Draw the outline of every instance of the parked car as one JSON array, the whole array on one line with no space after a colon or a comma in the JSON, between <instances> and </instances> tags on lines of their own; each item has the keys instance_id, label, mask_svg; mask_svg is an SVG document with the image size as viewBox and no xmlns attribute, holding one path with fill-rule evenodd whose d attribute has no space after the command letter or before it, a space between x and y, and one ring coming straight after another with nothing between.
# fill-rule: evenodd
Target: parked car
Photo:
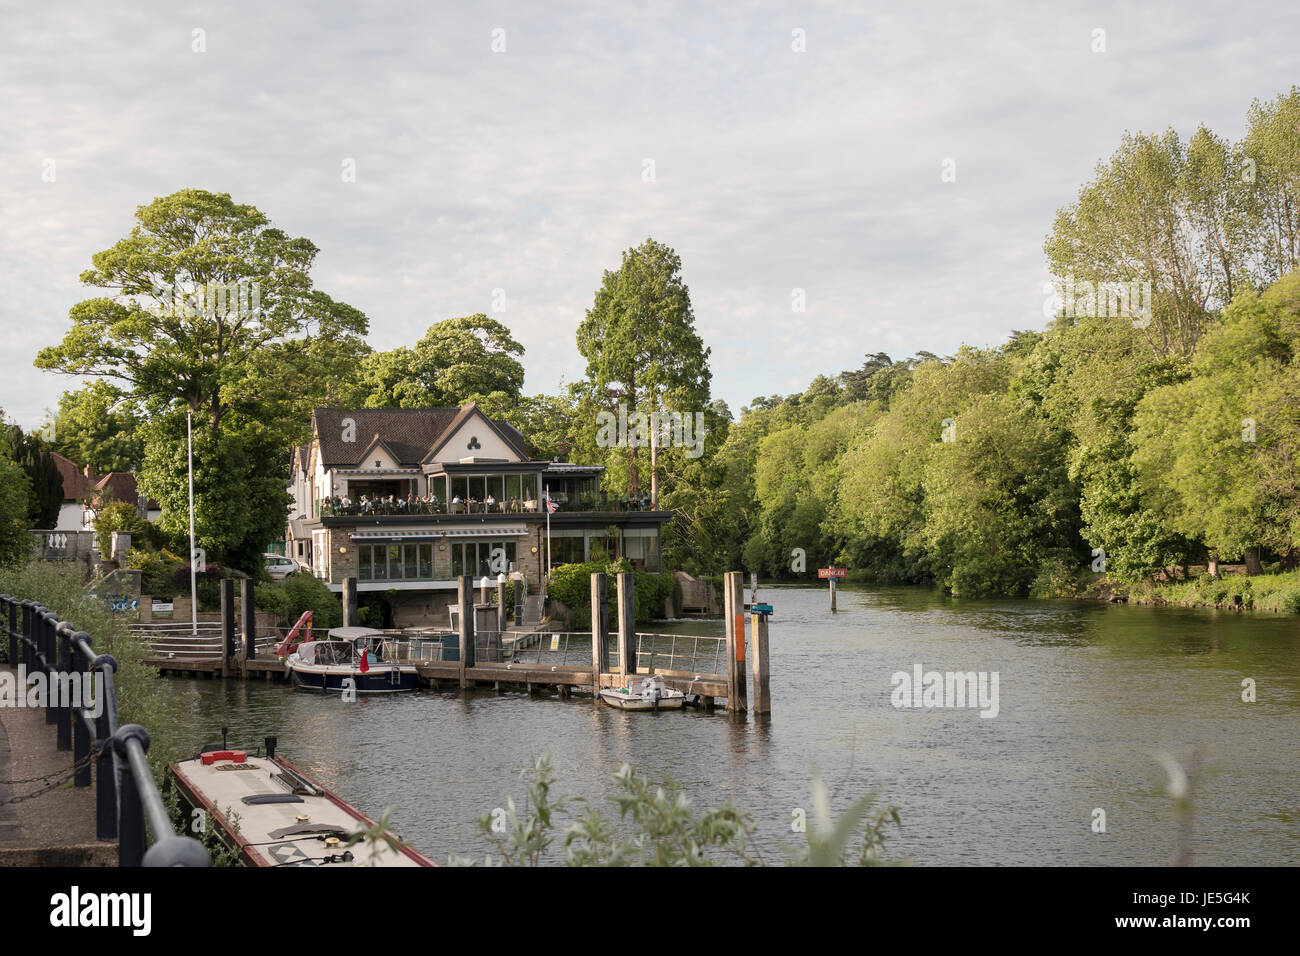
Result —
<instances>
[{"instance_id":1,"label":"parked car","mask_svg":"<svg viewBox=\"0 0 1300 956\"><path fill-rule=\"evenodd\" d=\"M264 557L264 562L267 572L274 580L279 581L291 575L298 573L301 569L299 564L293 559L272 553L266 553Z\"/></svg>"}]
</instances>

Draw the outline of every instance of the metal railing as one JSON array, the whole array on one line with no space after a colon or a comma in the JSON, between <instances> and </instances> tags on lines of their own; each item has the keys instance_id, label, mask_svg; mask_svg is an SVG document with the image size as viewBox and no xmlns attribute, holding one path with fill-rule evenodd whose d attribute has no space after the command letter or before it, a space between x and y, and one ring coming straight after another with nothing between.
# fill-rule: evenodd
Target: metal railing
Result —
<instances>
[{"instance_id":1,"label":"metal railing","mask_svg":"<svg viewBox=\"0 0 1300 956\"><path fill-rule=\"evenodd\" d=\"M208 851L196 840L176 833L146 758L151 737L140 724L118 725L115 679L117 663L113 656L93 652L89 633L74 630L51 611L36 602L0 595L0 619L8 638L8 651L11 667L21 663L28 674L43 673L51 692L47 697L46 723L57 725L57 750L73 752L74 787L87 787L96 783L96 827L98 840L119 840L119 867L174 866L202 867L211 865ZM146 821L155 841L148 846Z\"/></svg>"},{"instance_id":2,"label":"metal railing","mask_svg":"<svg viewBox=\"0 0 1300 956\"><path fill-rule=\"evenodd\" d=\"M638 672L653 673L655 669L671 671L686 671L701 675L715 676L724 673L726 661L724 637L669 634L635 633Z\"/></svg>"}]
</instances>

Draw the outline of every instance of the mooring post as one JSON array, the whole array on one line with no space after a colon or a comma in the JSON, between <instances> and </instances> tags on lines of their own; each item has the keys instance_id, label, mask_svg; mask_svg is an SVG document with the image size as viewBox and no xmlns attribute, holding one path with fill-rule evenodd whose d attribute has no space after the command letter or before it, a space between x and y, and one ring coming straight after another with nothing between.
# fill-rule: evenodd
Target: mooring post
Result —
<instances>
[{"instance_id":1,"label":"mooring post","mask_svg":"<svg viewBox=\"0 0 1300 956\"><path fill-rule=\"evenodd\" d=\"M348 627L358 626L359 622L358 599L358 579L354 577L347 577L343 579L342 590L343 626Z\"/></svg>"},{"instance_id":2,"label":"mooring post","mask_svg":"<svg viewBox=\"0 0 1300 956\"><path fill-rule=\"evenodd\" d=\"M223 578L220 582L220 602L221 624L224 650L222 664L222 677L228 677L231 673L232 659L235 655L236 647L235 583L233 579Z\"/></svg>"},{"instance_id":3,"label":"mooring post","mask_svg":"<svg viewBox=\"0 0 1300 956\"><path fill-rule=\"evenodd\" d=\"M727 711L734 713L744 712L747 708L746 694L745 659L745 637L742 572L727 572L724 581L724 607L726 631L727 676L728 690Z\"/></svg>"},{"instance_id":4,"label":"mooring post","mask_svg":"<svg viewBox=\"0 0 1300 956\"><path fill-rule=\"evenodd\" d=\"M459 578L458 589L459 657L460 657L459 682L462 689L470 686L467 671L474 666L475 657L474 604L474 580L472 575L463 575Z\"/></svg>"},{"instance_id":5,"label":"mooring post","mask_svg":"<svg viewBox=\"0 0 1300 956\"><path fill-rule=\"evenodd\" d=\"M753 712L757 715L771 715L768 618L766 614L752 613L751 618L753 640L751 649L754 690L754 701Z\"/></svg>"},{"instance_id":6,"label":"mooring post","mask_svg":"<svg viewBox=\"0 0 1300 956\"><path fill-rule=\"evenodd\" d=\"M497 611L498 623L497 630L503 637L507 627L506 592L506 586L503 579L499 579L497 585Z\"/></svg>"},{"instance_id":7,"label":"mooring post","mask_svg":"<svg viewBox=\"0 0 1300 956\"><path fill-rule=\"evenodd\" d=\"M618 642L622 675L631 676L637 673L636 641L635 630L635 607L634 576L633 572L619 572L617 576Z\"/></svg>"},{"instance_id":8,"label":"mooring post","mask_svg":"<svg viewBox=\"0 0 1300 956\"><path fill-rule=\"evenodd\" d=\"M607 578L604 572L591 573L590 584L591 588L592 656L593 700L599 703L602 675L609 672L607 593Z\"/></svg>"},{"instance_id":9,"label":"mooring post","mask_svg":"<svg viewBox=\"0 0 1300 956\"><path fill-rule=\"evenodd\" d=\"M829 580L830 609L833 613L837 611L836 602L836 579L832 576Z\"/></svg>"},{"instance_id":10,"label":"mooring post","mask_svg":"<svg viewBox=\"0 0 1300 956\"><path fill-rule=\"evenodd\" d=\"M240 591L239 602L245 661L251 660L256 657L256 619L255 596L255 582L251 579L242 579L240 583Z\"/></svg>"}]
</instances>

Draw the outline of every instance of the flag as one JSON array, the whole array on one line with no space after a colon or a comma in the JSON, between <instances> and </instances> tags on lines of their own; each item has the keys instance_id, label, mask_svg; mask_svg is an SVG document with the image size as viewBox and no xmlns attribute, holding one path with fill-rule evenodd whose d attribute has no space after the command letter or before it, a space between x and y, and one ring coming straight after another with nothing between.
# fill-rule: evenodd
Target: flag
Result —
<instances>
[{"instance_id":1,"label":"flag","mask_svg":"<svg viewBox=\"0 0 1300 956\"><path fill-rule=\"evenodd\" d=\"M559 505L554 500L550 498L548 493L546 500L546 502L548 513L553 513L558 510Z\"/></svg>"}]
</instances>

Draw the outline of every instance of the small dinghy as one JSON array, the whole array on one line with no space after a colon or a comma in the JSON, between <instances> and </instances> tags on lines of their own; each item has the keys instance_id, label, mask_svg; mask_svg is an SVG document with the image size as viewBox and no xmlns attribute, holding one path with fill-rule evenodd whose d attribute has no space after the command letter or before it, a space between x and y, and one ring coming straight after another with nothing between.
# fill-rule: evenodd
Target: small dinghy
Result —
<instances>
[{"instance_id":1,"label":"small dinghy","mask_svg":"<svg viewBox=\"0 0 1300 956\"><path fill-rule=\"evenodd\" d=\"M285 668L298 687L326 692L350 690L360 694L389 693L414 690L417 685L417 672L414 665L385 660L385 634L381 631L359 627L342 627L329 630L327 640L302 643L286 658Z\"/></svg>"},{"instance_id":2,"label":"small dinghy","mask_svg":"<svg viewBox=\"0 0 1300 956\"><path fill-rule=\"evenodd\" d=\"M302 866L361 866L432 867L434 862L403 842L389 830L348 845L358 832L377 830L374 822L282 757L274 756L274 738L267 738L268 756L257 756L241 750L207 750L198 758L170 764L171 776L179 792L187 820L202 820L204 829L211 827L219 840L236 854L240 863L257 867Z\"/></svg>"},{"instance_id":3,"label":"small dinghy","mask_svg":"<svg viewBox=\"0 0 1300 956\"><path fill-rule=\"evenodd\" d=\"M681 709L685 700L685 694L668 686L660 675L630 680L624 687L601 689L600 696L604 702L620 709L635 711L657 711L661 709Z\"/></svg>"}]
</instances>

